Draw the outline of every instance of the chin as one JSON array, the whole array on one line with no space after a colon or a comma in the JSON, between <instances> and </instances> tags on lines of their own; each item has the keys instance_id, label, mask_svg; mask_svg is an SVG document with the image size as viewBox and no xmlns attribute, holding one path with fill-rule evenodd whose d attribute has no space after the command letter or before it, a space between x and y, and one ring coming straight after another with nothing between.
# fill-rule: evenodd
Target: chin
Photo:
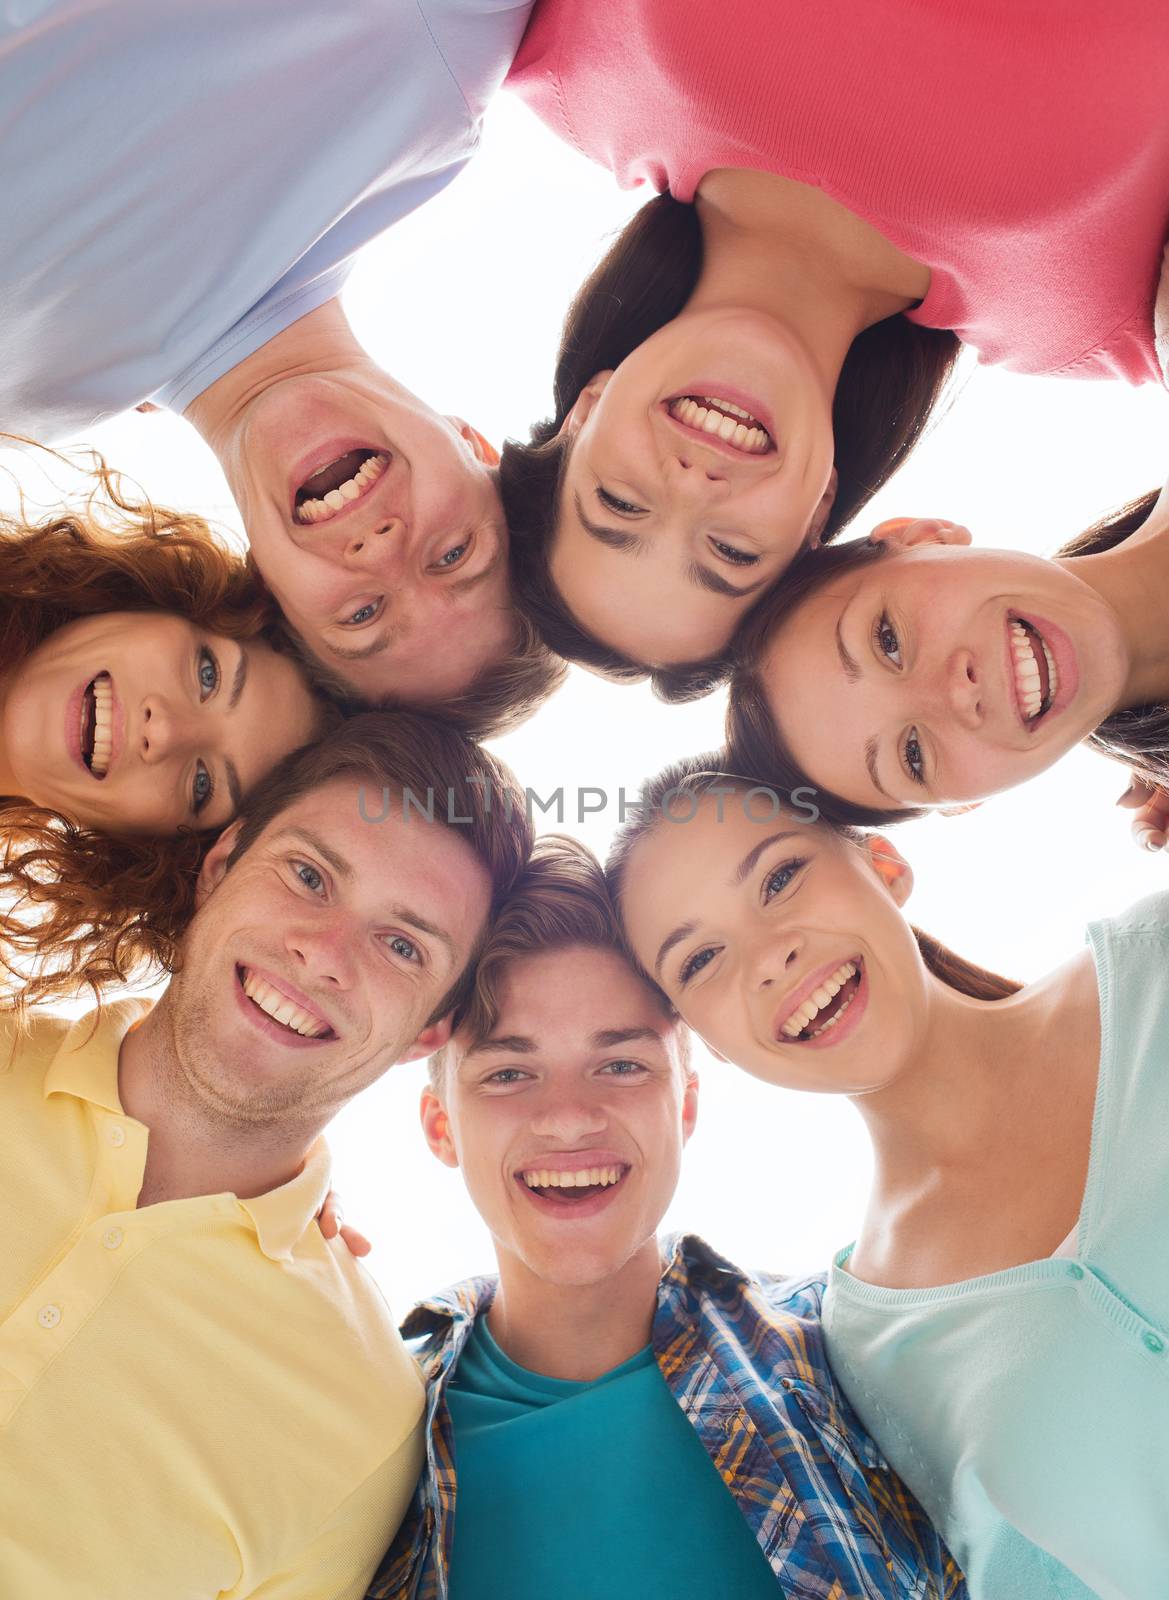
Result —
<instances>
[{"instance_id":1,"label":"chin","mask_svg":"<svg viewBox=\"0 0 1169 1600\"><path fill-rule=\"evenodd\" d=\"M554 1287L566 1289L588 1289L607 1282L618 1274L629 1258L629 1252L600 1253L583 1249L570 1250L558 1250L547 1255L525 1255L525 1262L528 1268L539 1281Z\"/></svg>"}]
</instances>

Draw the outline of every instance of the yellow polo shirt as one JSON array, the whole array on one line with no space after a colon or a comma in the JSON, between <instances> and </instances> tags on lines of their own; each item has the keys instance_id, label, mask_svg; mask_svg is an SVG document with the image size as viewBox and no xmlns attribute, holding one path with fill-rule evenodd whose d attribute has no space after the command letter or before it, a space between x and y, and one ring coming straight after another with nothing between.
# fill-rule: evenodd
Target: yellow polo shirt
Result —
<instances>
[{"instance_id":1,"label":"yellow polo shirt","mask_svg":"<svg viewBox=\"0 0 1169 1600\"><path fill-rule=\"evenodd\" d=\"M107 1006L99 1024L41 1017L15 1046L11 1029L0 1032L0 1180L5 1225L0 1268L0 1595L5 1600L341 1600L361 1596L408 1503L420 1464L424 1385L375 1286L340 1242L325 1242L313 1220L329 1185L329 1152L320 1140L294 1181L253 1201L222 1193L137 1208L149 1132L120 1108L117 1065L122 1036L149 1008L142 1000Z\"/></svg>"}]
</instances>

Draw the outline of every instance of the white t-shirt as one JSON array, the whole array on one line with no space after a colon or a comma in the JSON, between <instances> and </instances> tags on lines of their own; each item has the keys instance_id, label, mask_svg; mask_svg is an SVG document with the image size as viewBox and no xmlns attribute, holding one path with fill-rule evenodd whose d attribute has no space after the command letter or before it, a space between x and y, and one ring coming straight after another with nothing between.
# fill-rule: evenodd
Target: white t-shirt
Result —
<instances>
[{"instance_id":1,"label":"white t-shirt","mask_svg":"<svg viewBox=\"0 0 1169 1600\"><path fill-rule=\"evenodd\" d=\"M511 64L532 0L104 0L8 0L0 9L0 170L4 200L0 242L0 428L48 441L69 437L150 396L178 409L283 328L339 293L353 252L445 187L476 149L483 110Z\"/></svg>"}]
</instances>

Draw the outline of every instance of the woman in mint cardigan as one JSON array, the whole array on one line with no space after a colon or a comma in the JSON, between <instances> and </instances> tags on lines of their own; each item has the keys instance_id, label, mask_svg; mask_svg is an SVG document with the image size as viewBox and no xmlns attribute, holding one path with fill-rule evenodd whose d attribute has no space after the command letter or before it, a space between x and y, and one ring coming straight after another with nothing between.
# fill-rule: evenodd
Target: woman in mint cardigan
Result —
<instances>
[{"instance_id":1,"label":"woman in mint cardigan","mask_svg":"<svg viewBox=\"0 0 1169 1600\"><path fill-rule=\"evenodd\" d=\"M1086 948L1054 973L1022 987L970 966L909 925L902 913L913 874L887 840L812 824L788 806L773 820L747 780L726 778L715 760L677 766L643 789L644 809L616 843L609 870L632 950L689 1023L719 1055L782 1087L847 1094L864 1117L875 1147L874 1185L858 1240L832 1263L823 1312L829 1351L838 1379L885 1455L920 1499L966 1572L973 1600L1164 1600L1169 1566L1169 1255L1163 1240L1169 1181L1169 893L1148 898L1123 916L1091 925ZM1011 914L1026 916L1026 895L1010 893Z\"/></svg>"}]
</instances>

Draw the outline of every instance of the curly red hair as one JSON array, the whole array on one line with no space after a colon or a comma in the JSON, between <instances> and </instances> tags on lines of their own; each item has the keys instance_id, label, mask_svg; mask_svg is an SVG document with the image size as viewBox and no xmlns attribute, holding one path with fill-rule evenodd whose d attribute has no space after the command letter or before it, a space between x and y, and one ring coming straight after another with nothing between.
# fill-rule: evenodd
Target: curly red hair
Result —
<instances>
[{"instance_id":1,"label":"curly red hair","mask_svg":"<svg viewBox=\"0 0 1169 1600\"><path fill-rule=\"evenodd\" d=\"M196 877L213 835L192 833L153 839L115 837L80 826L71 819L19 796L0 796L0 1008L23 1012L27 1006L74 995L85 986L97 997L109 986L127 984L169 966L177 935L193 915ZM17 516L0 514L0 661L9 671L58 628L79 617L114 611L173 612L231 639L261 638L279 649L274 606L241 557L230 550L201 518L156 506L130 492L124 481L96 454L86 473L91 487L78 503L35 522L22 493ZM322 728L341 714L322 700Z\"/></svg>"}]
</instances>

